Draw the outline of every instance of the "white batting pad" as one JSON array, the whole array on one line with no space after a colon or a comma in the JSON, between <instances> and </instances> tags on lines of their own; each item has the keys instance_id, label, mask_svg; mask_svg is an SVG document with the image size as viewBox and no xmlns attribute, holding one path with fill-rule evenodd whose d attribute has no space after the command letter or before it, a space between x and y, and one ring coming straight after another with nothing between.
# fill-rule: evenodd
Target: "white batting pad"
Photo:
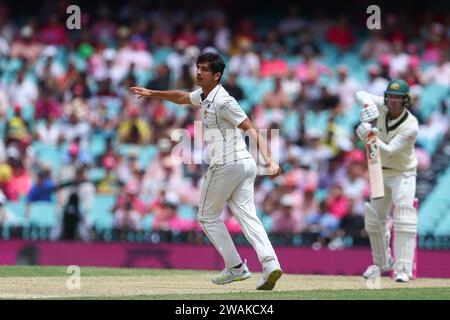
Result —
<instances>
[{"instance_id":1,"label":"white batting pad","mask_svg":"<svg viewBox=\"0 0 450 320\"><path fill-rule=\"evenodd\" d=\"M394 248L396 259L394 269L396 273L403 271L407 272L412 278L412 271L415 251L417 228L417 214L413 205L399 204L394 208L394 234L395 232Z\"/></svg>"},{"instance_id":2,"label":"white batting pad","mask_svg":"<svg viewBox=\"0 0 450 320\"><path fill-rule=\"evenodd\" d=\"M391 259L391 252L389 244L390 238L390 231L387 222L381 222L376 211L370 203L366 202L365 205L366 209L365 222L365 228L369 236L374 264L380 267L381 271L389 270L390 266L389 262Z\"/></svg>"}]
</instances>

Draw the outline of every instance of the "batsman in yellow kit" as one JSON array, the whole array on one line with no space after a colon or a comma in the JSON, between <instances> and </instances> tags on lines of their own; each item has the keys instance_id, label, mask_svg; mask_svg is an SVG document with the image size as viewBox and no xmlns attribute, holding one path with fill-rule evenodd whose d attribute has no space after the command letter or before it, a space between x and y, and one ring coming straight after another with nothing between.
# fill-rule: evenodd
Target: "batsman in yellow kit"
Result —
<instances>
[{"instance_id":1,"label":"batsman in yellow kit","mask_svg":"<svg viewBox=\"0 0 450 320\"><path fill-rule=\"evenodd\" d=\"M414 148L419 126L417 118L407 109L411 101L408 84L402 80L391 80L383 97L370 94L364 91L357 91L356 96L358 102L365 106L360 111L360 123L356 130L358 137L364 141L370 133L376 133L380 153L385 194L383 198L371 199L370 203L366 202L365 228L368 234L372 251L373 263L363 274L364 278L371 279L385 272L394 270L394 278L396 282L408 282L413 279L413 266L416 242L417 228L417 215L414 205L416 182L416 174L417 160L415 155ZM390 239L389 214L393 206L394 245L395 261L393 261L390 248ZM376 119L376 127L369 124Z\"/></svg>"}]
</instances>

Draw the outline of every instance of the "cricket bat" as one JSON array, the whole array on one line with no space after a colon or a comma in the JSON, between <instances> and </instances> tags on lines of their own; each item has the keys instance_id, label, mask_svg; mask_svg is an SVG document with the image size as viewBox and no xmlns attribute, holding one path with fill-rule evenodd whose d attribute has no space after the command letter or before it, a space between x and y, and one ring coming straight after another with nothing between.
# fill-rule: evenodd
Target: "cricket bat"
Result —
<instances>
[{"instance_id":1,"label":"cricket bat","mask_svg":"<svg viewBox=\"0 0 450 320\"><path fill-rule=\"evenodd\" d=\"M366 144L366 155L368 163L368 167L370 183L371 191L371 198L376 199L383 198L385 194L384 193L384 186L382 172L382 168L379 150L377 142L377 137L374 132L370 132L367 136L365 144Z\"/></svg>"}]
</instances>

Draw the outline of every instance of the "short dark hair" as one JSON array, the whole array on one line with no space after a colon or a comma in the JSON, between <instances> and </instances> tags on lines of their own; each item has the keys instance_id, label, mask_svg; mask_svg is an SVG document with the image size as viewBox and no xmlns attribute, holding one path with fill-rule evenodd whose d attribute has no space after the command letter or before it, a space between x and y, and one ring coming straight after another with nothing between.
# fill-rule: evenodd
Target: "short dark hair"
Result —
<instances>
[{"instance_id":1,"label":"short dark hair","mask_svg":"<svg viewBox=\"0 0 450 320\"><path fill-rule=\"evenodd\" d=\"M220 55L213 52L207 52L198 56L196 64L208 62L211 70L213 74L220 72L221 74L221 78L222 78L225 67L225 63L223 59Z\"/></svg>"}]
</instances>

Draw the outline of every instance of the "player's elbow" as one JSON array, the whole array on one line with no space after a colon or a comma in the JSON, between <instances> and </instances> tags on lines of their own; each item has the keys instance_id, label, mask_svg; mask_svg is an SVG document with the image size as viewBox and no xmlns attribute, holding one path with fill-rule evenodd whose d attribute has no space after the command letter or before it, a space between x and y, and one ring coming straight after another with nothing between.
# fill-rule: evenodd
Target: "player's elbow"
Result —
<instances>
[{"instance_id":1,"label":"player's elbow","mask_svg":"<svg viewBox=\"0 0 450 320\"><path fill-rule=\"evenodd\" d=\"M360 102L362 102L363 101L365 96L367 96L366 92L362 90L358 90L355 94L355 98Z\"/></svg>"}]
</instances>

